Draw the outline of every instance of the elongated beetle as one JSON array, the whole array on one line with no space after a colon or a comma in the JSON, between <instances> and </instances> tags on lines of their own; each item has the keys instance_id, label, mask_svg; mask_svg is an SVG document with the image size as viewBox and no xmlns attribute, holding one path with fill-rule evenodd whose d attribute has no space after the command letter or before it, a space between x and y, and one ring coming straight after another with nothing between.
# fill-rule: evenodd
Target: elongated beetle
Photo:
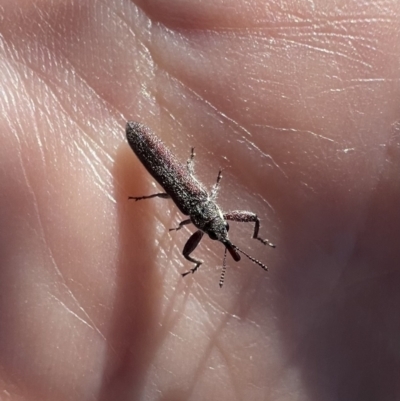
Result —
<instances>
[{"instance_id":1,"label":"elongated beetle","mask_svg":"<svg viewBox=\"0 0 400 401\"><path fill-rule=\"evenodd\" d=\"M171 198L182 213L190 218L183 221L177 227L169 230L179 230L185 225L193 223L198 229L188 240L182 252L184 257L195 264L193 268L181 275L184 276L195 272L203 262L190 256L206 232L211 239L220 241L225 247L223 262L223 267L219 284L222 288L226 270L226 251L228 250L234 260L239 262L241 253L267 271L267 266L249 255L230 242L228 235L229 227L227 220L241 222L251 222L255 223L253 238L272 247L276 247L271 242L258 236L260 221L254 212L239 210L223 213L216 202L219 185L222 176L220 170L216 182L209 194L202 184L194 176L193 160L195 155L192 147L190 157L186 165L181 164L159 138L145 125L130 121L126 125L126 134L128 142L134 152L151 175L163 188L166 192L138 197L128 197L137 201L156 197Z\"/></svg>"}]
</instances>

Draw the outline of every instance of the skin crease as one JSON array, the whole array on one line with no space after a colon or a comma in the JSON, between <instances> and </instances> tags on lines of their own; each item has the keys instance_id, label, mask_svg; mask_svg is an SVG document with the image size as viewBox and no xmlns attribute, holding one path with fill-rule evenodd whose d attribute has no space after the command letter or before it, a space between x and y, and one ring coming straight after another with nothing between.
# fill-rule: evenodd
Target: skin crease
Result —
<instances>
[{"instance_id":1,"label":"skin crease","mask_svg":"<svg viewBox=\"0 0 400 401\"><path fill-rule=\"evenodd\" d=\"M6 400L335 400L396 399L400 396L399 373L400 236L400 83L400 10L397 2L312 2L171 0L97 2L17 1L0 4L1 129L0 170L2 189L0 196L0 398ZM126 144L124 129L127 119L144 122L185 162L192 146L196 146L195 173L211 189L220 167L225 168L218 200L223 210L248 209L261 217L260 234L278 245L274 250L251 239L252 227L231 222L231 241L270 267L267 273L244 258L236 264L229 256L224 288L218 286L224 247L205 237L193 255L205 260L198 272L183 279L179 274L193 267L180 253L193 227L169 233L183 218L169 199L128 202L127 197L161 192Z\"/></svg>"}]
</instances>

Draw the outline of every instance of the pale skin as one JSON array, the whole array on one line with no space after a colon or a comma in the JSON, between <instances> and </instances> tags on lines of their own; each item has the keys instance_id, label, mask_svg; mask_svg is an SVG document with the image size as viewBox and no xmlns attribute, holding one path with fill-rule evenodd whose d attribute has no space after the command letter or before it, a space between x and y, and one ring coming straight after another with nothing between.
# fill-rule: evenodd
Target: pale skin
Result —
<instances>
[{"instance_id":1,"label":"pale skin","mask_svg":"<svg viewBox=\"0 0 400 401\"><path fill-rule=\"evenodd\" d=\"M184 0L124 2L17 1L0 4L1 77L0 218L0 398L7 400L319 400L399 399L399 377L400 233L400 11L397 0L382 2L305 2ZM182 256L182 248L194 229L191 225L169 232L185 219L168 198L128 202L128 197L162 192L126 144L124 130L127 119L146 123L186 162L195 146L195 173L210 190L223 167L218 200L223 210L251 210L261 218L260 236L276 244L275 250L252 239L252 224L230 222L230 240L269 267L268 273L244 258L236 263L228 254L224 287L219 288L224 246L205 237L191 256L205 261L194 275L180 276L194 266Z\"/></svg>"}]
</instances>

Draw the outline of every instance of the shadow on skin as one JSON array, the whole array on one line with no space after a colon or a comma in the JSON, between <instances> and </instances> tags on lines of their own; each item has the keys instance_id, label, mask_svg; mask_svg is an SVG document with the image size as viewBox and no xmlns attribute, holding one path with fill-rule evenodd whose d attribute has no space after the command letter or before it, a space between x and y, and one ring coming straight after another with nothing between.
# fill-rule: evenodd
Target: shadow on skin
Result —
<instances>
[{"instance_id":1,"label":"shadow on skin","mask_svg":"<svg viewBox=\"0 0 400 401\"><path fill-rule=\"evenodd\" d=\"M114 169L115 187L115 197L117 204L119 218L120 250L117 260L117 284L113 321L110 326L111 330L108 335L109 343L109 352L103 379L102 400L119 399L137 399L144 384L144 375L147 371L158 342L154 338L156 317L159 303L156 298L160 293L157 277L154 271L157 252L155 244L151 239L154 234L154 221L147 211L155 207L151 202L139 204L128 200L128 196L134 194L140 194L145 192L139 162L127 145L123 145L117 155Z\"/></svg>"}]
</instances>

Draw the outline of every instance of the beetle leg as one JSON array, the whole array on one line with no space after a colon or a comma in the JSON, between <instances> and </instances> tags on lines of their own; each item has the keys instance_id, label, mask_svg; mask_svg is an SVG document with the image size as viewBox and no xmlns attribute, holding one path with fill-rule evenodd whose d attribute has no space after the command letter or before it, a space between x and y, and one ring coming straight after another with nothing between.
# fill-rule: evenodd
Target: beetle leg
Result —
<instances>
[{"instance_id":1,"label":"beetle leg","mask_svg":"<svg viewBox=\"0 0 400 401\"><path fill-rule=\"evenodd\" d=\"M194 147L191 148L191 153L190 157L187 162L187 167L189 174L193 176L194 174L194 164L193 162L195 154L194 151Z\"/></svg>"},{"instance_id":2,"label":"beetle leg","mask_svg":"<svg viewBox=\"0 0 400 401\"><path fill-rule=\"evenodd\" d=\"M156 197L167 199L171 197L166 193L156 193L158 194L153 194L148 196L134 197L130 197L127 199L135 199L133 200L137 201L145 199L148 199Z\"/></svg>"},{"instance_id":3,"label":"beetle leg","mask_svg":"<svg viewBox=\"0 0 400 401\"><path fill-rule=\"evenodd\" d=\"M222 177L222 170L219 170L218 177L217 175L217 180L213 187L211 191L210 198L214 200L216 197L218 192L219 186L220 181Z\"/></svg>"},{"instance_id":4,"label":"beetle leg","mask_svg":"<svg viewBox=\"0 0 400 401\"><path fill-rule=\"evenodd\" d=\"M185 220L179 223L178 227L174 228L170 228L169 231L175 231L173 230L177 231L181 229L184 225L188 225L188 224L192 223L191 219L186 219L188 220Z\"/></svg>"},{"instance_id":5,"label":"beetle leg","mask_svg":"<svg viewBox=\"0 0 400 401\"><path fill-rule=\"evenodd\" d=\"M255 213L247 211L239 210L235 210L237 211L232 211L224 214L223 217L227 220L241 222L254 222L255 224L253 235L253 238L258 240L265 244L275 248L275 245L270 242L269 240L260 238L258 234L260 226L260 221L258 217Z\"/></svg>"},{"instance_id":6,"label":"beetle leg","mask_svg":"<svg viewBox=\"0 0 400 401\"><path fill-rule=\"evenodd\" d=\"M185 258L190 261L196 264L195 267L186 272L182 274L183 277L190 273L194 273L200 266L203 262L202 260L197 260L191 257L190 256L190 255L195 249L201 240L204 233L200 230L198 230L189 238L185 245L182 253Z\"/></svg>"}]
</instances>

